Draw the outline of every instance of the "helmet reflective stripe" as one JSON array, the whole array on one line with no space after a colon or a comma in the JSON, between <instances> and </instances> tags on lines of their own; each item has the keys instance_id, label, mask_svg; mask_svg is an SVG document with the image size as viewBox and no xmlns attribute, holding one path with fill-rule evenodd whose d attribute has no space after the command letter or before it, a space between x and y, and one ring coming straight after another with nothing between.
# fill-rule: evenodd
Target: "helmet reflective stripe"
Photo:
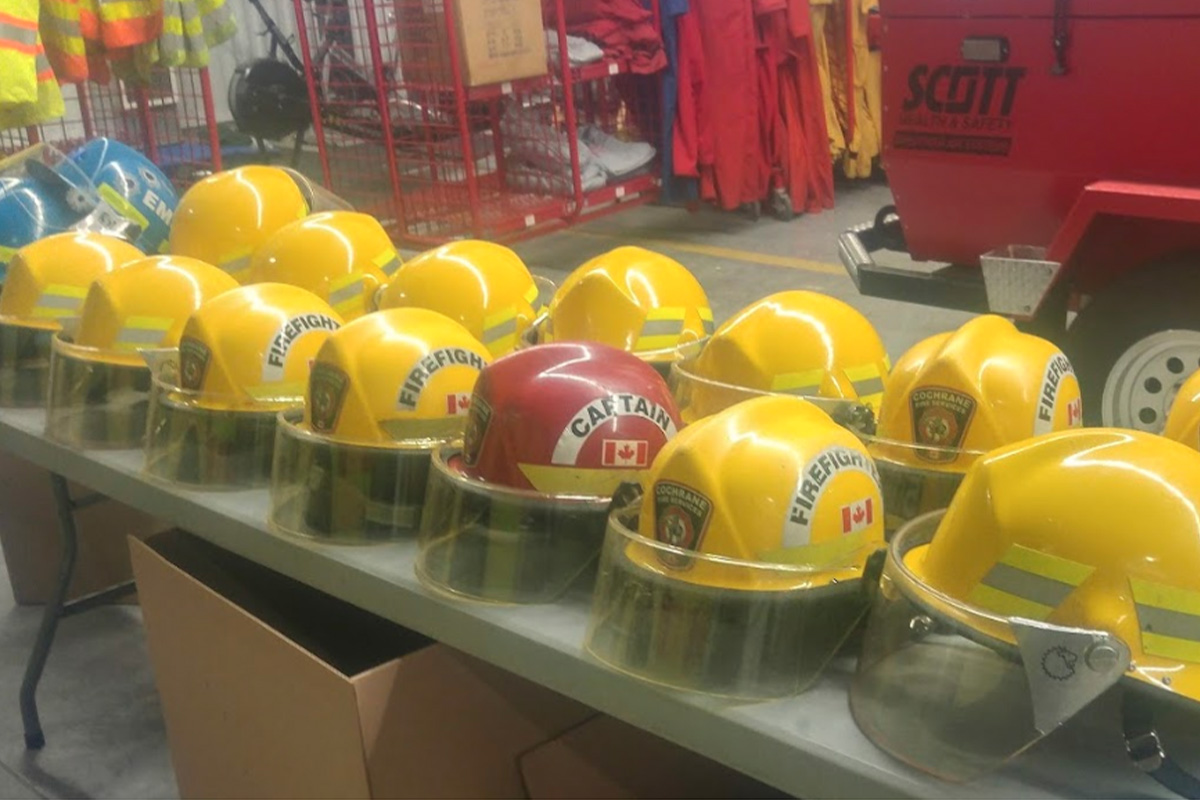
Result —
<instances>
[{"instance_id":1,"label":"helmet reflective stripe","mask_svg":"<svg viewBox=\"0 0 1200 800\"><path fill-rule=\"evenodd\" d=\"M641 330L633 348L635 352L667 349L677 345L684 328L685 309L681 307L662 307L648 309Z\"/></svg>"},{"instance_id":2,"label":"helmet reflective stripe","mask_svg":"<svg viewBox=\"0 0 1200 800\"><path fill-rule=\"evenodd\" d=\"M8 247L0 244L0 263L7 264L15 255L17 251L17 248Z\"/></svg>"},{"instance_id":3,"label":"helmet reflective stripe","mask_svg":"<svg viewBox=\"0 0 1200 800\"><path fill-rule=\"evenodd\" d=\"M515 343L517 327L517 313L518 309L514 306L489 317L484 320L483 335L483 342L493 354L500 354L512 349Z\"/></svg>"},{"instance_id":4,"label":"helmet reflective stripe","mask_svg":"<svg viewBox=\"0 0 1200 800\"><path fill-rule=\"evenodd\" d=\"M702 323L704 334L711 337L715 329L714 317L711 308L701 306L698 310Z\"/></svg>"},{"instance_id":5,"label":"helmet reflective stripe","mask_svg":"<svg viewBox=\"0 0 1200 800\"><path fill-rule=\"evenodd\" d=\"M805 396L809 396L818 394L819 387L826 374L826 369L813 369L795 373L784 373L776 375L772 382L771 390L775 392Z\"/></svg>"},{"instance_id":6,"label":"helmet reflective stripe","mask_svg":"<svg viewBox=\"0 0 1200 800\"><path fill-rule=\"evenodd\" d=\"M127 350L136 350L159 345L167 331L175 324L176 320L169 318L159 317L131 316L125 320L125 325L119 332L115 340L116 349Z\"/></svg>"},{"instance_id":7,"label":"helmet reflective stripe","mask_svg":"<svg viewBox=\"0 0 1200 800\"><path fill-rule=\"evenodd\" d=\"M60 318L74 316L85 298L87 291L87 287L61 284L51 284L46 287L32 311L32 316L36 318Z\"/></svg>"},{"instance_id":8,"label":"helmet reflective stripe","mask_svg":"<svg viewBox=\"0 0 1200 800\"><path fill-rule=\"evenodd\" d=\"M390 277L401 266L401 261L397 252L393 249L386 249L372 259L372 263L376 266L386 275Z\"/></svg>"},{"instance_id":9,"label":"helmet reflective stripe","mask_svg":"<svg viewBox=\"0 0 1200 800\"><path fill-rule=\"evenodd\" d=\"M854 367L847 367L844 371L846 376L852 383L856 396L861 400L868 400L881 395L884 389L884 381L877 364L867 364Z\"/></svg>"},{"instance_id":10,"label":"helmet reflective stripe","mask_svg":"<svg viewBox=\"0 0 1200 800\"><path fill-rule=\"evenodd\" d=\"M1134 598L1143 649L1147 653L1168 658L1174 658L1200 664L1200 593L1131 577L1130 583Z\"/></svg>"},{"instance_id":11,"label":"helmet reflective stripe","mask_svg":"<svg viewBox=\"0 0 1200 800\"><path fill-rule=\"evenodd\" d=\"M1013 544L970 593L969 601L983 608L1003 615L1045 621L1064 600L1093 573L1093 567L1019 545Z\"/></svg>"},{"instance_id":12,"label":"helmet reflective stripe","mask_svg":"<svg viewBox=\"0 0 1200 800\"><path fill-rule=\"evenodd\" d=\"M236 277L243 272L249 267L252 255L252 251L248 248L243 248L226 254L219 259L218 266L233 276Z\"/></svg>"},{"instance_id":13,"label":"helmet reflective stripe","mask_svg":"<svg viewBox=\"0 0 1200 800\"><path fill-rule=\"evenodd\" d=\"M109 184L101 184L97 189L98 194L119 214L126 219L139 225L143 232L150 226L149 220L125 197L120 194Z\"/></svg>"},{"instance_id":14,"label":"helmet reflective stripe","mask_svg":"<svg viewBox=\"0 0 1200 800\"><path fill-rule=\"evenodd\" d=\"M361 304L364 287L364 279L361 273L354 273L332 282L328 302L340 313L345 314Z\"/></svg>"}]
</instances>

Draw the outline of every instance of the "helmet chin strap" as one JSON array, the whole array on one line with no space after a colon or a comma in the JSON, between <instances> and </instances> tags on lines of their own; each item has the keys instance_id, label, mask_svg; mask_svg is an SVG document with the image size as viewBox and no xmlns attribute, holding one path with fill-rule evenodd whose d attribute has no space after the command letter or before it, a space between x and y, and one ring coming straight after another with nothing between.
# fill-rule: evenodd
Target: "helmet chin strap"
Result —
<instances>
[{"instance_id":1,"label":"helmet chin strap","mask_svg":"<svg viewBox=\"0 0 1200 800\"><path fill-rule=\"evenodd\" d=\"M1123 731L1127 753L1136 766L1171 792L1190 800L1200 800L1200 778L1188 772L1166 755L1154 725L1153 714L1149 702L1134 692L1127 690L1123 694L1122 707Z\"/></svg>"}]
</instances>

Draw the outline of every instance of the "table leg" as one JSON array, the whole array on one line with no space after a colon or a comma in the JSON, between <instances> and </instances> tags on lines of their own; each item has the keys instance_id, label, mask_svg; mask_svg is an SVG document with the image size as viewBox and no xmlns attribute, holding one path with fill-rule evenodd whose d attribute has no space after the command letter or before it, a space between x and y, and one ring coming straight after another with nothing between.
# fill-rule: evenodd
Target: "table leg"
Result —
<instances>
[{"instance_id":1,"label":"table leg","mask_svg":"<svg viewBox=\"0 0 1200 800\"><path fill-rule=\"evenodd\" d=\"M55 473L51 473L51 480L63 549L58 579L49 602L45 606L41 623L26 669L20 691L20 703L26 747L30 749L41 749L45 743L36 703L36 693L53 641L73 574L78 551L78 540L72 504L66 479Z\"/></svg>"}]
</instances>

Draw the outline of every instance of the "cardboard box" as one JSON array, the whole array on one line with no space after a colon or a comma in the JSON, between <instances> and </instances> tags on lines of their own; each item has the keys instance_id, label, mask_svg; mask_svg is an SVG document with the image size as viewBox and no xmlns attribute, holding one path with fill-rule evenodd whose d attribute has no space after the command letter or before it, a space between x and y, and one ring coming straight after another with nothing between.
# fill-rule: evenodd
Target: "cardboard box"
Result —
<instances>
[{"instance_id":1,"label":"cardboard box","mask_svg":"<svg viewBox=\"0 0 1200 800\"><path fill-rule=\"evenodd\" d=\"M404 83L453 86L453 76L443 8L448 8L453 15L459 47L459 64L464 85L474 87L544 75L547 71L547 56L540 0L456 0L413 2L396 3L401 62L400 69Z\"/></svg>"},{"instance_id":2,"label":"cardboard box","mask_svg":"<svg viewBox=\"0 0 1200 800\"><path fill-rule=\"evenodd\" d=\"M62 548L49 471L5 453L0 454L0 542L15 601L19 605L43 604L48 601L58 578ZM116 502L106 501L79 511L75 516L80 546L68 598L77 598L128 580L132 577L126 540L129 535L141 538L168 528L166 523ZM71 485L72 497L78 498L90 493L85 487Z\"/></svg>"},{"instance_id":3,"label":"cardboard box","mask_svg":"<svg viewBox=\"0 0 1200 800\"><path fill-rule=\"evenodd\" d=\"M176 530L129 544L177 781L183 798L524 797L519 756L591 718L596 712L525 680L467 656Z\"/></svg>"},{"instance_id":4,"label":"cardboard box","mask_svg":"<svg viewBox=\"0 0 1200 800\"><path fill-rule=\"evenodd\" d=\"M521 758L521 769L529 797L539 799L586 800L592 798L781 798L787 795L729 768L640 729L605 715L598 715L552 741L533 749Z\"/></svg>"}]
</instances>

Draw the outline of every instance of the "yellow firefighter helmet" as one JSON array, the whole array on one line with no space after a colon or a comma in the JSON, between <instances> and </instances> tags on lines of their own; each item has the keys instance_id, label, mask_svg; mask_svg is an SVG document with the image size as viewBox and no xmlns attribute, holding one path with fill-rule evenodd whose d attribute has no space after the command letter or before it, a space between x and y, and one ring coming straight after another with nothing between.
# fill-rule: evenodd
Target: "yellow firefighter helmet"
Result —
<instances>
[{"instance_id":1,"label":"yellow firefighter helmet","mask_svg":"<svg viewBox=\"0 0 1200 800\"><path fill-rule=\"evenodd\" d=\"M1055 345L1041 338L1019 332L1011 322L993 314L972 319L956 331L935 335L915 345L898 360L888 379L878 415L877 437L870 447L882 474L889 529L928 510L945 507L968 467L984 452L1040 434L1082 425L1082 404L1079 383L1069 360Z\"/></svg>"},{"instance_id":2,"label":"yellow firefighter helmet","mask_svg":"<svg viewBox=\"0 0 1200 800\"><path fill-rule=\"evenodd\" d=\"M370 314L348 324L328 338L316 355L304 409L284 412L278 433L272 482L272 522L284 531L327 540L356 542L392 539L415 532L424 502L433 448L462 435L478 373L491 359L485 347L457 322L425 308L399 308Z\"/></svg>"},{"instance_id":3,"label":"yellow firefighter helmet","mask_svg":"<svg viewBox=\"0 0 1200 800\"><path fill-rule=\"evenodd\" d=\"M853 307L833 297L809 291L793 290L775 293L744 308L720 326L695 359L676 363L674 371L674 383L684 420L687 424L745 399L767 393L792 394L809 398L824 398L852 400L878 410L890 363L880 337L867 319Z\"/></svg>"},{"instance_id":4,"label":"yellow firefighter helmet","mask_svg":"<svg viewBox=\"0 0 1200 800\"><path fill-rule=\"evenodd\" d=\"M1197 372L1185 381L1180 387L1171 405L1163 435L1195 449L1200 449L1200 372Z\"/></svg>"},{"instance_id":5,"label":"yellow firefighter helmet","mask_svg":"<svg viewBox=\"0 0 1200 800\"><path fill-rule=\"evenodd\" d=\"M460 323L487 347L491 354L498 357L514 350L521 336L534 322L538 311L539 289L525 264L511 249L495 243L471 240L449 243L414 257L399 268L379 297L378 308L420 307L439 312Z\"/></svg>"},{"instance_id":6,"label":"yellow firefighter helmet","mask_svg":"<svg viewBox=\"0 0 1200 800\"><path fill-rule=\"evenodd\" d=\"M543 341L594 341L628 351L654 364L668 364L676 358L681 347L702 341L713 332L713 317L707 296L697 279L680 263L668 257L640 247L627 246L615 249L590 260L571 273L555 293L542 336Z\"/></svg>"},{"instance_id":7,"label":"yellow firefighter helmet","mask_svg":"<svg viewBox=\"0 0 1200 800\"><path fill-rule=\"evenodd\" d=\"M238 286L235 280L214 266L182 256L150 256L133 261L117 271L102 275L91 285L70 338L61 332L54 340L46 432L58 440L86 447L133 447L139 445L145 432L150 371L141 351L177 347L185 321L202 303Z\"/></svg>"},{"instance_id":8,"label":"yellow firefighter helmet","mask_svg":"<svg viewBox=\"0 0 1200 800\"><path fill-rule=\"evenodd\" d=\"M310 209L303 192L290 172L276 167L252 165L217 173L201 180L184 193L173 216L169 238L171 253L192 257L216 265L243 283L247 282L247 269L254 251L283 226L307 215Z\"/></svg>"},{"instance_id":9,"label":"yellow firefighter helmet","mask_svg":"<svg viewBox=\"0 0 1200 800\"><path fill-rule=\"evenodd\" d=\"M860 584L870 557L883 547L882 499L876 467L860 440L811 403L795 397L768 396L742 402L684 429L658 454L648 475L634 534L617 513L610 521L587 647L604 661L657 682L724 695L761 697L788 694L802 690L818 673L865 612L867 599ZM773 638L786 629L785 642Z\"/></svg>"},{"instance_id":10,"label":"yellow firefighter helmet","mask_svg":"<svg viewBox=\"0 0 1200 800\"><path fill-rule=\"evenodd\" d=\"M399 267L400 259L387 233L373 217L358 212L332 211L312 215L285 225L269 237L255 252L251 260L246 282L250 284L269 282L288 283L308 290L325 300L346 320L352 320L374 310L376 293Z\"/></svg>"},{"instance_id":11,"label":"yellow firefighter helmet","mask_svg":"<svg viewBox=\"0 0 1200 800\"><path fill-rule=\"evenodd\" d=\"M0 296L0 406L40 406L46 404L53 336L65 320L76 318L92 281L144 256L141 251L121 239L96 233L68 232L44 238L21 248L11 259Z\"/></svg>"},{"instance_id":12,"label":"yellow firefighter helmet","mask_svg":"<svg viewBox=\"0 0 1200 800\"><path fill-rule=\"evenodd\" d=\"M851 694L853 716L870 739L901 760L949 780L968 780L1015 757L1121 680L1127 687L1127 700L1171 699L1200 713L1200 520L1195 509L1200 493L1200 454L1160 437L1134 431L1095 429L1051 433L1001 448L976 460L949 508L908 522L893 538ZM1128 740L1131 753L1145 744Z\"/></svg>"}]
</instances>

